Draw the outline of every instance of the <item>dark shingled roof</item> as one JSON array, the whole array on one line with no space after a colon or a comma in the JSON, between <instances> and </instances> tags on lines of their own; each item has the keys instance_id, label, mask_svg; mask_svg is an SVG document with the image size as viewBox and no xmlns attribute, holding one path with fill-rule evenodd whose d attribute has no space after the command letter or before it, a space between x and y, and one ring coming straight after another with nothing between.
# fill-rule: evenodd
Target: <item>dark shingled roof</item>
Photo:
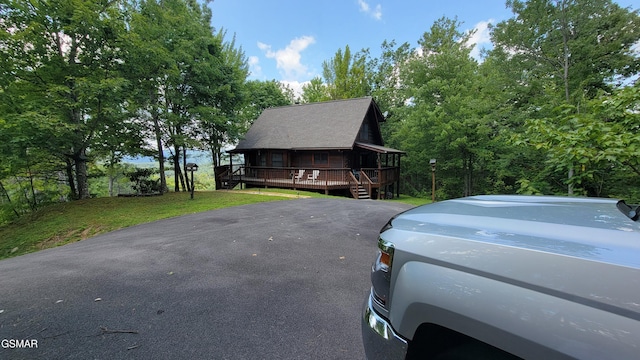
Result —
<instances>
[{"instance_id":1,"label":"dark shingled roof","mask_svg":"<svg viewBox=\"0 0 640 360\"><path fill-rule=\"evenodd\" d=\"M267 109L256 119L244 138L232 152L242 152L242 150L259 149L280 149L291 150L314 149L352 149L357 138L361 126L371 106L378 121L384 121L382 114L371 97L364 97L355 99L331 101L287 106Z\"/></svg>"}]
</instances>

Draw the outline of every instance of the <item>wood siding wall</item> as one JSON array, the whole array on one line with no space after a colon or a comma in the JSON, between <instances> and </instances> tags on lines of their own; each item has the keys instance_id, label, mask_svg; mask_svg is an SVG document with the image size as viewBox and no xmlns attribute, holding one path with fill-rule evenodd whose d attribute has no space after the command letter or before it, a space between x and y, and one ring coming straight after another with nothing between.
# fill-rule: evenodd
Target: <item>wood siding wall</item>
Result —
<instances>
[{"instance_id":1,"label":"wood siding wall","mask_svg":"<svg viewBox=\"0 0 640 360\"><path fill-rule=\"evenodd\" d=\"M291 152L290 155L292 160L291 165L292 167L315 168L342 168L347 167L348 160L345 157L346 152L338 151L297 151L295 152Z\"/></svg>"},{"instance_id":2,"label":"wood siding wall","mask_svg":"<svg viewBox=\"0 0 640 360\"><path fill-rule=\"evenodd\" d=\"M248 166L281 167L320 168L346 168L350 166L351 151L339 151L335 150L317 151L298 151L276 150L262 150L260 151L254 151L245 153L245 163ZM282 156L282 165L274 162Z\"/></svg>"}]
</instances>

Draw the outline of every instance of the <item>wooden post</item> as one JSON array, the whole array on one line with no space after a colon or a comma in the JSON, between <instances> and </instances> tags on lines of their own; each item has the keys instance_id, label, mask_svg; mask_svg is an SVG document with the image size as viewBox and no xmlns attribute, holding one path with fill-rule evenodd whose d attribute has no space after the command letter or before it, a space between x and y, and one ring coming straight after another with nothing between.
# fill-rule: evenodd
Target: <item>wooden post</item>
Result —
<instances>
[{"instance_id":1,"label":"wooden post","mask_svg":"<svg viewBox=\"0 0 640 360\"><path fill-rule=\"evenodd\" d=\"M233 167L233 154L231 153L229 157L230 162L229 169L229 178L228 180L229 188L233 182L233 172L234 174ZM228 190L232 190L231 188Z\"/></svg>"},{"instance_id":2,"label":"wooden post","mask_svg":"<svg viewBox=\"0 0 640 360\"><path fill-rule=\"evenodd\" d=\"M383 199L382 194L382 185L381 181L382 179L382 175L381 158L380 153L377 153L377 158L378 172L377 176L378 188L378 200Z\"/></svg>"},{"instance_id":3,"label":"wooden post","mask_svg":"<svg viewBox=\"0 0 640 360\"><path fill-rule=\"evenodd\" d=\"M400 172L401 154L397 154L398 156L398 163L396 171L396 180L397 178L396 192L397 198L399 198L400 180ZM394 165L395 163L395 158L394 160Z\"/></svg>"}]
</instances>

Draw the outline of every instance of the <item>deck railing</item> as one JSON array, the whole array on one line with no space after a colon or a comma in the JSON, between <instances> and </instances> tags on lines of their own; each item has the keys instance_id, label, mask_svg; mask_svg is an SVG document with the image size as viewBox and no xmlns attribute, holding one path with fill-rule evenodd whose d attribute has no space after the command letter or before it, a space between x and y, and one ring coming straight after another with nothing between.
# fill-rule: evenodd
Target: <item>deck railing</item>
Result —
<instances>
[{"instance_id":1,"label":"deck railing","mask_svg":"<svg viewBox=\"0 0 640 360\"><path fill-rule=\"evenodd\" d=\"M399 177L399 167L386 167L381 169L375 168L363 168L362 172L372 181L370 182L376 185L386 185L398 181Z\"/></svg>"},{"instance_id":2,"label":"deck railing","mask_svg":"<svg viewBox=\"0 0 640 360\"><path fill-rule=\"evenodd\" d=\"M324 189L325 191L335 189L350 189L353 185L354 181L366 187L369 193L372 194L372 188L379 187L397 181L399 173L398 168L365 168L355 172L349 168L323 168L301 167L278 167L244 166L238 169L234 167L233 178L240 179L243 183L252 185L307 189ZM232 175L227 172L227 176Z\"/></svg>"},{"instance_id":3,"label":"deck railing","mask_svg":"<svg viewBox=\"0 0 640 360\"><path fill-rule=\"evenodd\" d=\"M349 176L348 180L349 184L349 189L352 195L352 197L357 199L359 196L359 192L358 194L360 182L355 176L353 172L349 172Z\"/></svg>"},{"instance_id":4,"label":"deck railing","mask_svg":"<svg viewBox=\"0 0 640 360\"><path fill-rule=\"evenodd\" d=\"M347 168L329 169L305 168L300 168L254 167L245 167L242 181L248 184L278 187L300 188L313 189L323 189L327 190L331 189L348 188L348 176L351 170Z\"/></svg>"},{"instance_id":5,"label":"deck railing","mask_svg":"<svg viewBox=\"0 0 640 360\"><path fill-rule=\"evenodd\" d=\"M371 178L368 176L366 171L362 171L360 175L360 179L361 185L365 186L368 194L371 196L372 192L372 188L374 184Z\"/></svg>"}]
</instances>

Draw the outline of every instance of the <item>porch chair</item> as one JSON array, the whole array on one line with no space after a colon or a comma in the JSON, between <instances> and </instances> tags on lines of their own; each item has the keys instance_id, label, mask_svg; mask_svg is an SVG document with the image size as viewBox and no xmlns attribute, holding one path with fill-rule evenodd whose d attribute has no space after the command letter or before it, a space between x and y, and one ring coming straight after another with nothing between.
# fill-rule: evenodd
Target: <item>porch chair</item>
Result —
<instances>
[{"instance_id":1,"label":"porch chair","mask_svg":"<svg viewBox=\"0 0 640 360\"><path fill-rule=\"evenodd\" d=\"M315 182L319 176L320 170L314 170L313 169L312 174L309 174L307 179Z\"/></svg>"},{"instance_id":2,"label":"porch chair","mask_svg":"<svg viewBox=\"0 0 640 360\"><path fill-rule=\"evenodd\" d=\"M299 169L297 174L294 175L296 181L297 179L298 181L302 179L304 175L305 170L303 169Z\"/></svg>"}]
</instances>

